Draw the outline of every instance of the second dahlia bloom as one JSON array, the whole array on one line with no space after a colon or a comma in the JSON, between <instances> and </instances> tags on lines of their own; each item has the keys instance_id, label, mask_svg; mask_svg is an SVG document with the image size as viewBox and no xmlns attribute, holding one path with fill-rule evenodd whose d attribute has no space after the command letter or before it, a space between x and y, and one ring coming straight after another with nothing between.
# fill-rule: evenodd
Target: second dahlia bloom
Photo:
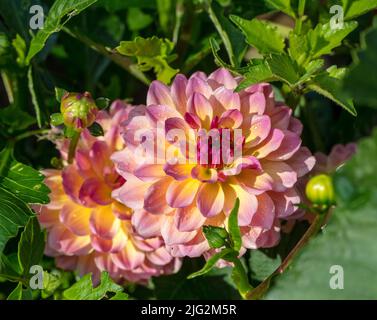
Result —
<instances>
[{"instance_id":1,"label":"second dahlia bloom","mask_svg":"<svg viewBox=\"0 0 377 320\"><path fill-rule=\"evenodd\" d=\"M203 72L197 72L188 79L182 75L177 75L170 88L155 80L149 88L146 107L138 107L124 125L124 138L128 147L113 156L118 172L129 182L113 192L113 196L125 205L134 209L133 223L136 230L144 236L161 235L173 256L197 256L210 253L208 244L202 232L202 225L226 226L228 217L235 203L236 198L240 198L239 223L243 236L243 248L272 247L279 241L280 219L288 219L297 209L296 204L300 203L300 196L295 187L297 180L311 170L315 161L309 150L301 145L300 137L302 129L301 122L292 116L292 110L283 104L275 102L272 87L267 84L254 85L238 93L234 92L239 82L226 69L219 69L207 77ZM222 135L206 140L199 137L213 129ZM144 225L155 226L146 231Z\"/></svg>"},{"instance_id":2,"label":"second dahlia bloom","mask_svg":"<svg viewBox=\"0 0 377 320\"><path fill-rule=\"evenodd\" d=\"M120 187L125 181L115 170L110 158L112 153L123 148L124 144L119 133L119 124L127 118L131 108L126 106L120 101L116 101L112 106L110 112L100 111L97 115L96 120L102 127L105 133L104 137L93 137L86 128L82 131L73 163L65 166L62 170L44 170L46 184L51 188L50 203L36 209L40 223L48 232L46 255L56 257L57 266L63 269L76 270L81 276L92 271L94 283L98 283L101 271L107 271L114 280L143 281L151 277L175 271L179 265L179 261L171 257L165 248L163 240L160 236L142 237L133 229L131 222L133 215L133 210L115 200L111 196L112 190ZM57 143L63 159L67 159L68 140Z\"/></svg>"}]
</instances>

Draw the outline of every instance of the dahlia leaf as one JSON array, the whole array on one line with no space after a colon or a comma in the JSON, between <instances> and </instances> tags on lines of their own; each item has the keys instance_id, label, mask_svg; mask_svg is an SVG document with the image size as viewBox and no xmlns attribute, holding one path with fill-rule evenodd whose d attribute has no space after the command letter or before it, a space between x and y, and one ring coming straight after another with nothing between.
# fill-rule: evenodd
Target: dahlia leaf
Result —
<instances>
[{"instance_id":1,"label":"dahlia leaf","mask_svg":"<svg viewBox=\"0 0 377 320\"><path fill-rule=\"evenodd\" d=\"M24 276L29 274L30 267L39 263L42 258L44 250L45 243L44 238L44 234L41 230L39 223L36 217L30 217L30 218L23 232L22 232L20 240L18 244L18 259L21 270Z\"/></svg>"},{"instance_id":2,"label":"dahlia leaf","mask_svg":"<svg viewBox=\"0 0 377 320\"><path fill-rule=\"evenodd\" d=\"M62 276L60 271L54 270L53 272L49 273L45 271L43 274L43 290L41 291L41 295L43 299L45 299L49 297L54 294L54 293L62 284Z\"/></svg>"},{"instance_id":3,"label":"dahlia leaf","mask_svg":"<svg viewBox=\"0 0 377 320\"><path fill-rule=\"evenodd\" d=\"M9 169L0 179L0 186L8 190L14 194L23 201L27 203L38 203L45 204L49 202L49 197L48 195L50 191L48 187L43 183L44 177L43 175L33 168L13 160L10 164Z\"/></svg>"},{"instance_id":4,"label":"dahlia leaf","mask_svg":"<svg viewBox=\"0 0 377 320\"><path fill-rule=\"evenodd\" d=\"M152 69L156 73L157 79L167 84L169 83L174 76L178 73L179 69L174 69L168 64L176 58L176 55L171 54L175 45L169 39L161 39L155 36L154 36L150 38L137 37L132 41L122 41L116 49L120 54L135 57L137 60L139 69L142 71L148 71Z\"/></svg>"},{"instance_id":5,"label":"dahlia leaf","mask_svg":"<svg viewBox=\"0 0 377 320\"><path fill-rule=\"evenodd\" d=\"M275 77L291 86L295 86L300 79L300 71L295 61L291 59L288 55L284 54L271 54L271 58L267 59L267 64L268 64L273 75Z\"/></svg>"},{"instance_id":6,"label":"dahlia leaf","mask_svg":"<svg viewBox=\"0 0 377 320\"><path fill-rule=\"evenodd\" d=\"M235 250L231 248L226 248L210 257L207 261L203 268L200 270L191 274L186 278L191 279L192 279L196 277L204 275L212 269L220 259L224 259L225 258L229 255L235 254L237 257L237 252L233 251Z\"/></svg>"},{"instance_id":7,"label":"dahlia leaf","mask_svg":"<svg viewBox=\"0 0 377 320\"><path fill-rule=\"evenodd\" d=\"M26 203L12 193L0 186L0 253L2 253L6 243L11 238L15 237L17 234L19 229L27 224L29 217L33 215L33 213Z\"/></svg>"},{"instance_id":8,"label":"dahlia leaf","mask_svg":"<svg viewBox=\"0 0 377 320\"><path fill-rule=\"evenodd\" d=\"M211 248L220 248L226 245L226 241L228 237L228 233L224 228L211 226L203 226L203 232Z\"/></svg>"},{"instance_id":9,"label":"dahlia leaf","mask_svg":"<svg viewBox=\"0 0 377 320\"><path fill-rule=\"evenodd\" d=\"M320 74L313 78L308 84L308 88L324 96L333 101L342 107L355 117L357 113L352 100L347 93L342 90L342 82L339 78L339 73L337 74L331 68L329 73L329 71Z\"/></svg>"},{"instance_id":10,"label":"dahlia leaf","mask_svg":"<svg viewBox=\"0 0 377 320\"><path fill-rule=\"evenodd\" d=\"M30 115L26 112L25 112L16 105L12 104L7 107L0 109L0 123L7 127L7 133L12 134L20 130L23 130L36 123L35 118Z\"/></svg>"},{"instance_id":11,"label":"dahlia leaf","mask_svg":"<svg viewBox=\"0 0 377 320\"><path fill-rule=\"evenodd\" d=\"M230 18L242 31L246 38L246 42L250 45L256 48L261 54L278 53L283 53L285 47L284 38L277 32L277 28L273 26L268 22L257 19L247 20L237 16L231 14Z\"/></svg>"},{"instance_id":12,"label":"dahlia leaf","mask_svg":"<svg viewBox=\"0 0 377 320\"><path fill-rule=\"evenodd\" d=\"M270 82L278 80L272 73L270 68L268 65L266 60L258 59L253 59L248 67L247 72L243 75L244 79L238 86L235 91L238 92L254 84L265 82Z\"/></svg>"},{"instance_id":13,"label":"dahlia leaf","mask_svg":"<svg viewBox=\"0 0 377 320\"><path fill-rule=\"evenodd\" d=\"M249 261L249 267L250 265L252 279L259 281L265 280L269 276L278 268L281 263L281 259L280 255L276 254L273 256L268 255L265 250L250 250L249 253L250 256Z\"/></svg>"},{"instance_id":14,"label":"dahlia leaf","mask_svg":"<svg viewBox=\"0 0 377 320\"><path fill-rule=\"evenodd\" d=\"M100 285L95 288L93 286L91 277L91 273L85 275L76 283L68 289L64 291L63 295L65 299L72 300L100 300L105 297L108 292L116 293L124 291L121 286L114 283L107 272L101 272L101 281Z\"/></svg>"},{"instance_id":15,"label":"dahlia leaf","mask_svg":"<svg viewBox=\"0 0 377 320\"><path fill-rule=\"evenodd\" d=\"M238 224L238 215L240 202L238 198L237 198L235 202L234 208L233 208L229 217L228 225L230 240L231 240L232 248L238 253L241 248L242 244L242 240L240 228Z\"/></svg>"},{"instance_id":16,"label":"dahlia leaf","mask_svg":"<svg viewBox=\"0 0 377 320\"><path fill-rule=\"evenodd\" d=\"M8 300L32 300L32 293L30 288L24 289L22 284L20 281L17 286L9 295L7 299Z\"/></svg>"},{"instance_id":17,"label":"dahlia leaf","mask_svg":"<svg viewBox=\"0 0 377 320\"><path fill-rule=\"evenodd\" d=\"M322 234L313 239L292 262L289 269L273 281L273 285L267 294L266 299L351 299L374 299L377 295L377 275L375 271L377 267L377 246L373 240L377 232L377 182L374 175L377 170L377 131L375 130L372 136L361 141L358 146L358 150L355 156L335 173L334 180L337 198L337 206L333 211L329 221Z\"/></svg>"},{"instance_id":18,"label":"dahlia leaf","mask_svg":"<svg viewBox=\"0 0 377 320\"><path fill-rule=\"evenodd\" d=\"M377 69L376 65L377 53L377 18L374 21L374 26L368 31L363 33L361 37L361 51L354 55L355 58L353 64L350 68L349 71L344 80L344 90L350 93L358 103L374 108L377 108L377 98L376 94L377 90Z\"/></svg>"},{"instance_id":19,"label":"dahlia leaf","mask_svg":"<svg viewBox=\"0 0 377 320\"><path fill-rule=\"evenodd\" d=\"M296 17L296 15L291 5L291 0L266 0L267 4L268 4L274 8L283 12L294 18Z\"/></svg>"},{"instance_id":20,"label":"dahlia leaf","mask_svg":"<svg viewBox=\"0 0 377 320\"><path fill-rule=\"evenodd\" d=\"M8 256L7 256L2 253L0 255L0 278L4 278L10 281L19 281L20 279L20 273L21 273L19 264L18 259L15 254ZM15 255L15 259L11 259L14 257Z\"/></svg>"},{"instance_id":21,"label":"dahlia leaf","mask_svg":"<svg viewBox=\"0 0 377 320\"><path fill-rule=\"evenodd\" d=\"M129 295L123 292L118 292L109 300L129 300Z\"/></svg>"},{"instance_id":22,"label":"dahlia leaf","mask_svg":"<svg viewBox=\"0 0 377 320\"><path fill-rule=\"evenodd\" d=\"M351 19L355 18L372 10L377 8L377 0L352 0L354 1L348 0L342 0L343 4L343 7L345 11L345 19Z\"/></svg>"},{"instance_id":23,"label":"dahlia leaf","mask_svg":"<svg viewBox=\"0 0 377 320\"><path fill-rule=\"evenodd\" d=\"M29 63L32 58L43 49L48 38L55 32L59 32L64 25L66 23L74 16L78 14L96 2L98 0L56 0L52 6L45 21L43 29L40 29L36 35L31 41L29 50L28 54L26 58L26 62Z\"/></svg>"}]
</instances>

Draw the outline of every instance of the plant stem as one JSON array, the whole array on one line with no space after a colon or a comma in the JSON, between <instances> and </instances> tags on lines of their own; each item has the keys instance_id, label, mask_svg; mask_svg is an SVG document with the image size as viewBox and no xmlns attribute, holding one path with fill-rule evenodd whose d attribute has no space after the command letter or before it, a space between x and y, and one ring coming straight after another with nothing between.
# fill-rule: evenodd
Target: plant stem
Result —
<instances>
[{"instance_id":1,"label":"plant stem","mask_svg":"<svg viewBox=\"0 0 377 320\"><path fill-rule=\"evenodd\" d=\"M95 51L103 55L124 69L146 85L150 85L150 80L146 77L144 73L139 70L135 64L133 64L132 60L113 51L109 49L102 45L95 42L86 36L77 31L63 27L62 30L71 36L80 41Z\"/></svg>"},{"instance_id":2,"label":"plant stem","mask_svg":"<svg viewBox=\"0 0 377 320\"><path fill-rule=\"evenodd\" d=\"M213 23L223 42L229 57L230 63L233 67L236 67L237 63L234 54L231 42L229 37L225 30L223 29L221 24L213 10L212 6L209 3L207 6L207 11L211 20Z\"/></svg>"},{"instance_id":3,"label":"plant stem","mask_svg":"<svg viewBox=\"0 0 377 320\"><path fill-rule=\"evenodd\" d=\"M328 211L327 214L317 215L312 223L305 233L281 264L274 272L257 287L253 290L251 290L245 294L245 299L252 300L256 300L261 298L265 294L269 287L271 279L276 276L284 272L293 260L301 250L309 241L313 236L317 234L321 227L323 223L326 219L330 211Z\"/></svg>"},{"instance_id":4,"label":"plant stem","mask_svg":"<svg viewBox=\"0 0 377 320\"><path fill-rule=\"evenodd\" d=\"M176 45L178 41L180 29L181 27L182 21L184 14L184 1L182 0L177 0L176 9L176 19L173 34L173 43Z\"/></svg>"},{"instance_id":5,"label":"plant stem","mask_svg":"<svg viewBox=\"0 0 377 320\"><path fill-rule=\"evenodd\" d=\"M75 153L76 149L80 136L80 132L75 132L75 133L71 139L69 146L68 155L68 163L70 164L72 163L75 156Z\"/></svg>"},{"instance_id":6,"label":"plant stem","mask_svg":"<svg viewBox=\"0 0 377 320\"><path fill-rule=\"evenodd\" d=\"M16 142L29 137L36 135L42 134L46 134L50 132L50 129L37 129L39 130L34 130L23 133L13 138L13 141L17 141Z\"/></svg>"}]
</instances>

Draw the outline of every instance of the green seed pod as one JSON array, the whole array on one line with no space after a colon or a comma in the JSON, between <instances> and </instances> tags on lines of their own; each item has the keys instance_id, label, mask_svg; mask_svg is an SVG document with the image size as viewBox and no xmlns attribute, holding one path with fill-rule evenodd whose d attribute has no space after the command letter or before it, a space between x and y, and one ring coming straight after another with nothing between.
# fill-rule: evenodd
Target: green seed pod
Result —
<instances>
[{"instance_id":1,"label":"green seed pod","mask_svg":"<svg viewBox=\"0 0 377 320\"><path fill-rule=\"evenodd\" d=\"M98 110L94 100L89 92L82 93L67 93L63 95L61 102L61 111L64 120L64 124L68 127L74 128L77 131L81 131L85 128L89 127L94 123Z\"/></svg>"},{"instance_id":2,"label":"green seed pod","mask_svg":"<svg viewBox=\"0 0 377 320\"><path fill-rule=\"evenodd\" d=\"M321 174L316 176L315 176L310 179L306 186L306 195L308 199L313 203L313 207L317 208L321 210L325 210L330 206L335 204L335 194L332 179L329 175Z\"/></svg>"}]
</instances>

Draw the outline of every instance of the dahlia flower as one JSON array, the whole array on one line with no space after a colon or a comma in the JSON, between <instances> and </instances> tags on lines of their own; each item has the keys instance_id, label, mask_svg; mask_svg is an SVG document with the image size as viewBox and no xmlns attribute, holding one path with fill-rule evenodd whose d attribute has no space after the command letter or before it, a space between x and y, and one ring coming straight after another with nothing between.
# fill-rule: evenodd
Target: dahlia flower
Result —
<instances>
[{"instance_id":1,"label":"dahlia flower","mask_svg":"<svg viewBox=\"0 0 377 320\"><path fill-rule=\"evenodd\" d=\"M127 183L113 192L113 197L125 205L135 210L132 221L136 231L146 237L162 235L168 249L175 257L208 255L211 251L202 232L202 225L226 226L228 217L235 203L236 197L240 199L239 224L243 237L243 249L275 246L279 240L281 219L289 219L297 209L296 204L300 203L300 196L295 187L297 180L309 172L316 162L308 149L301 146L302 125L292 114L292 110L283 104L275 101L272 87L267 84L253 85L238 93L234 92L240 79L235 78L225 69L219 69L208 76L201 72L194 73L189 79L178 74L170 87L156 81L151 84L147 97L147 105L135 108L123 126L126 148L114 154L112 158L119 172ZM204 134L214 130L220 135L205 139Z\"/></svg>"},{"instance_id":2,"label":"dahlia flower","mask_svg":"<svg viewBox=\"0 0 377 320\"><path fill-rule=\"evenodd\" d=\"M48 232L47 244L45 253L50 256L56 257L57 266L64 269L75 270L81 275L92 273L94 283L98 283L101 271L107 271L113 279L119 281L126 280L134 282L142 282L151 277L175 271L179 266L179 262L168 253L160 236L142 237L135 232L132 226L133 210L110 197L112 190L120 187L125 181L115 170L110 158L112 152L122 149L124 145L119 133L119 123L127 119L130 109L120 101L115 101L111 107L110 112L100 111L97 115L96 121L101 125L105 133L104 137L92 137L87 129L82 131L75 156L75 161L61 170L47 170L43 171L46 177L45 182L51 188L50 203L36 209L40 223ZM58 142L58 148L61 152L63 159L67 159L68 140Z\"/></svg>"}]
</instances>

